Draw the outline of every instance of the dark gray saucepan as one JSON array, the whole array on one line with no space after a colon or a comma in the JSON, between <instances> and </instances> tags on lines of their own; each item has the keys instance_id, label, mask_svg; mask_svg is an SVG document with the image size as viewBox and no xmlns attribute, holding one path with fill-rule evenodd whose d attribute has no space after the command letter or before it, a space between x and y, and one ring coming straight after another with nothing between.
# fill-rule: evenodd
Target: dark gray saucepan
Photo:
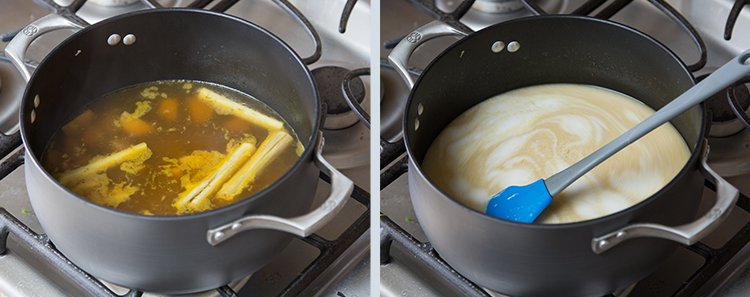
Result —
<instances>
[{"instance_id":1,"label":"dark gray saucepan","mask_svg":"<svg viewBox=\"0 0 750 297\"><path fill-rule=\"evenodd\" d=\"M467 278L481 286L512 296L602 296L627 287L651 273L677 249L678 243L693 244L717 227L737 198L737 191L710 170L705 162L707 120L702 106L696 106L671 121L691 148L692 155L674 180L643 202L614 214L583 222L555 225L527 224L502 220L476 211L458 202L436 187L420 167L428 147L447 124L467 109L492 96L525 86L549 83L577 83L601 86L622 92L658 109L694 84L693 76L673 53L653 39L635 30L612 22L573 16L547 16L514 20L489 27L468 36L442 23L433 22L413 32L396 47L389 57L393 65L403 73L410 53L422 42L438 36L457 35L464 37L432 61L415 83L405 80L413 85L404 118L405 141L410 159L408 172L410 195L416 214L427 237L442 258ZM717 202L710 212L695 220L706 177L718 184Z\"/></svg>"},{"instance_id":2,"label":"dark gray saucepan","mask_svg":"<svg viewBox=\"0 0 750 297\"><path fill-rule=\"evenodd\" d=\"M29 80L21 107L21 131L26 153L26 178L31 203L44 230L58 249L74 263L94 276L125 287L159 293L185 293L212 289L243 278L269 263L292 239L293 235L306 236L320 228L340 210L354 185L329 165L320 155L322 146L320 105L313 80L308 69L292 49L266 30L236 17L200 10L178 9L161 9L131 13L106 20L81 30L67 39L50 53L31 76L27 72L23 75ZM95 204L74 194L56 182L40 165L41 154L54 132L89 102L117 89L145 82L171 79L188 79L217 83L250 94L276 110L294 129L307 149L289 171L268 188L238 203L202 213L178 216L147 216L118 211ZM6 47L6 52L18 65L28 44L39 35L51 30L78 27L57 15L50 15L28 26ZM321 170L332 176L332 191L324 204L310 212ZM108 37L115 33L121 35L134 34L135 43L108 45Z\"/></svg>"}]
</instances>

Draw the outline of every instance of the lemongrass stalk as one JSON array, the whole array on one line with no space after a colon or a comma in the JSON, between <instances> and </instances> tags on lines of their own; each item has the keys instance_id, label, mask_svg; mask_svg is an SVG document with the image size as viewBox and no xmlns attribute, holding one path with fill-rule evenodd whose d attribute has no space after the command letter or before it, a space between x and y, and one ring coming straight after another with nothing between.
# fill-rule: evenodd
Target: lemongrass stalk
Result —
<instances>
[{"instance_id":1,"label":"lemongrass stalk","mask_svg":"<svg viewBox=\"0 0 750 297\"><path fill-rule=\"evenodd\" d=\"M257 153L245 164L237 172L232 178L224 184L215 197L220 199L229 200L238 195L254 181L257 174L267 167L270 162L275 159L293 142L293 138L284 131L278 131L268 136L260 146Z\"/></svg>"},{"instance_id":2,"label":"lemongrass stalk","mask_svg":"<svg viewBox=\"0 0 750 297\"><path fill-rule=\"evenodd\" d=\"M283 128L283 122L265 115L259 112L205 88L200 88L198 91L198 98L209 105L219 114L230 114L236 116L256 125L263 127L270 131L279 130Z\"/></svg>"},{"instance_id":3,"label":"lemongrass stalk","mask_svg":"<svg viewBox=\"0 0 750 297\"><path fill-rule=\"evenodd\" d=\"M223 184L226 180L234 174L238 168L243 165L254 151L255 147L249 143L242 143L215 172L205 179L178 201L174 203L174 206L180 208L190 206L194 207L205 202L217 189L219 185Z\"/></svg>"},{"instance_id":4,"label":"lemongrass stalk","mask_svg":"<svg viewBox=\"0 0 750 297\"><path fill-rule=\"evenodd\" d=\"M58 179L59 182L64 185L80 180L91 174L103 172L110 168L127 161L140 158L147 159L151 156L151 150L148 148L146 143L141 143L100 158L95 158L88 164L84 166L62 174Z\"/></svg>"}]
</instances>

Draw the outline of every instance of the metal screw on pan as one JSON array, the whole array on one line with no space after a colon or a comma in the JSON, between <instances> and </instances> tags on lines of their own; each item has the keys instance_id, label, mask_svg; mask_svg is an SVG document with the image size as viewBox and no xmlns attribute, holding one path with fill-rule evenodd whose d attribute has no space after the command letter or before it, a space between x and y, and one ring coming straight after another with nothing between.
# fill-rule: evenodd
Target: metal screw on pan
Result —
<instances>
[{"instance_id":1,"label":"metal screw on pan","mask_svg":"<svg viewBox=\"0 0 750 297\"><path fill-rule=\"evenodd\" d=\"M120 35L118 34L113 34L109 36L107 40L107 43L112 46L118 44L121 40L122 39Z\"/></svg>"},{"instance_id":2,"label":"metal screw on pan","mask_svg":"<svg viewBox=\"0 0 750 297\"><path fill-rule=\"evenodd\" d=\"M131 34L126 34L123 39L123 43L126 45L132 45L136 40L136 39L135 35Z\"/></svg>"}]
</instances>

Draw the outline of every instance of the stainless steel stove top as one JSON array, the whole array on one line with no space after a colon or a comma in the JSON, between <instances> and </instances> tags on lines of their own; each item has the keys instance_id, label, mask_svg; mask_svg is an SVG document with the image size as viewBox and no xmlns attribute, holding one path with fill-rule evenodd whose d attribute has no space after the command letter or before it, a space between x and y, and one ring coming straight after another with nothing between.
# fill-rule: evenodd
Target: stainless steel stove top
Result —
<instances>
[{"instance_id":1,"label":"stainless steel stove top","mask_svg":"<svg viewBox=\"0 0 750 297\"><path fill-rule=\"evenodd\" d=\"M359 1L355 6L345 34L338 33L338 23L345 1L341 0L289 1L307 16L321 35L323 51L321 59L309 67L338 66L350 69L370 67L371 32L379 32L370 26L371 5L380 9L379 36L381 42L397 39L434 19L411 5L412 0ZM445 282L442 277L401 244L391 244L388 263L379 265L380 284L370 283L370 251L377 251L377 245L369 243L369 229L312 283L310 296L371 296L371 286L379 287L380 296L460 296L466 294ZM75 281L53 268L30 247L11 234L7 245L8 252L0 256L0 296L82 296L86 293ZM695 75L708 73L750 46L750 19L750 8L744 8L736 25L732 41L723 40L724 23L734 0L666 0L698 30L706 44L708 55L707 65ZM643 31L665 44L689 65L700 59L697 47L684 31L646 0L635 0L610 19ZM363 189L370 190L370 131L363 123L345 129L325 131L326 145L324 156ZM275 296L286 287L296 275L318 256L318 250L296 238L272 263L242 281L238 296ZM306 31L272 1L262 0L250 1L242 0L226 12L254 22L279 36L304 58L315 50ZM654 273L617 296L670 296L707 261L683 246ZM750 132L743 131L730 137L709 139L711 166L746 195L750 194ZM402 112L408 92L403 82L393 71L383 68L378 78L363 77L368 97L372 86L380 85L382 96L380 107L373 106L373 116L380 116L381 138L394 143L400 142ZM694 296L747 296L750 291L750 246L741 246L733 257L697 290ZM423 244L427 241L411 206L406 175L401 175L376 195L374 199L382 213ZM0 205L35 232L43 233L29 202L22 166L0 181ZM10 64L0 62L0 132L10 134L17 130L17 109L12 100L23 95L24 84L19 74ZM512 1L477 0L476 6L495 11L491 13L471 10L461 20L468 29L479 30L489 24L532 14ZM29 0L0 1L0 34L20 29L49 12ZM145 5L136 0L91 0L82 7L78 15L91 23L113 15L136 9L146 9ZM700 244L718 250L750 221L750 214L736 206L725 223ZM327 239L336 238L367 210L363 204L351 200L333 222L317 234ZM410 62L419 71L456 39L448 37L435 40L417 50ZM30 60L39 61L57 44L72 33L63 30L46 35L32 45L27 55ZM540 6L551 13L569 13L586 0L537 0ZM457 7L461 0L433 0L435 6L447 10ZM328 189L328 184L321 180L314 204L318 204ZM184 6L192 0L160 0L164 6ZM712 203L713 192L705 188L702 210ZM385 60L390 50L380 45L379 58ZM219 292L211 291L194 296L218 296ZM73 0L57 0L64 6ZM128 291L112 288L119 295ZM113 3L125 5L106 6Z\"/></svg>"},{"instance_id":2,"label":"stainless steel stove top","mask_svg":"<svg viewBox=\"0 0 750 297\"><path fill-rule=\"evenodd\" d=\"M346 1L336 0L319 1L289 1L308 18L320 35L323 49L321 58L309 66L310 70L325 66L338 66L352 69L369 67L370 47L370 1L360 1L355 5L344 34L338 32L339 21ZM21 241L11 235L8 241L8 252L0 257L0 296L87 296L76 282L54 268ZM331 265L323 269L322 275L309 286L309 296L335 296L343 291L348 295L368 296L370 291L369 230L363 234ZM244 288L237 292L239 296L277 296L301 271L318 257L320 251L299 239L295 239L271 264L236 284L229 284L234 288ZM370 191L369 167L370 132L363 124L359 123L347 129L324 131L326 143L323 155L327 160L355 182L358 187ZM315 51L310 37L300 24L272 1L240 1L225 12L243 18L269 30L287 43L302 57L307 57ZM35 232L44 233L28 200L22 166L0 181L0 205ZM0 133L11 134L17 130L18 110L13 100L22 96L25 84L11 64L0 61ZM0 34L20 29L49 12L30 0L0 1ZM76 14L90 23L118 14L147 7L139 1L98 0L87 2ZM340 214L317 234L327 240L334 240L367 211L366 206L351 199ZM29 60L40 61L58 43L72 34L64 30L45 35L32 44L27 54ZM320 204L328 193L329 185L321 179L313 206ZM166 0L158 2L165 6L184 6L193 1ZM194 296L219 296L218 291L209 291ZM118 294L124 294L128 291L112 285L111 290ZM369 77L361 77L369 94L370 82ZM67 6L72 0L64 0L57 3ZM0 43L1 49L8 43ZM143 296L155 296L146 292Z\"/></svg>"}]
</instances>

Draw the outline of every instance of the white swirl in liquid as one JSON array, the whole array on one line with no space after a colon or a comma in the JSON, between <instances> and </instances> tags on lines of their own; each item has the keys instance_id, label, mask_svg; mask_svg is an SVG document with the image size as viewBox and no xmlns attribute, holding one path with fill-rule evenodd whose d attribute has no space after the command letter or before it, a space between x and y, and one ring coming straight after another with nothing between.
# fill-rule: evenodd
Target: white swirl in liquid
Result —
<instances>
[{"instance_id":1,"label":"white swirl in liquid","mask_svg":"<svg viewBox=\"0 0 750 297\"><path fill-rule=\"evenodd\" d=\"M488 99L463 113L444 129L429 148L422 166L427 175L439 188L466 205L484 213L490 197L511 185L527 185L541 178L545 179L571 165L617 137L655 112L651 107L623 94L599 87L569 84L548 84L517 89ZM649 197L672 180L686 163L691 151L675 128L668 123L656 129L608 159L578 180L557 196L535 222L553 224L588 220L621 211Z\"/></svg>"}]
</instances>

